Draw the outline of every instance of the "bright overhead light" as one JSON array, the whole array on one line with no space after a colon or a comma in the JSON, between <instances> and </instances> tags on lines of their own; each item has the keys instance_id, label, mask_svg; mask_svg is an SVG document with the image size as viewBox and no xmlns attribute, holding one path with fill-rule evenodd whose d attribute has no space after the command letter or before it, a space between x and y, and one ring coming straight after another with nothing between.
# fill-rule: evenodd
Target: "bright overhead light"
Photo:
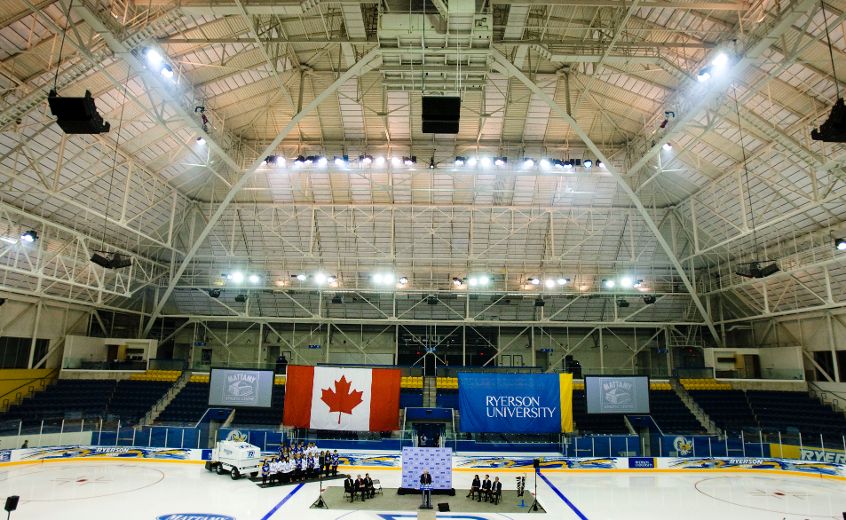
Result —
<instances>
[{"instance_id":1,"label":"bright overhead light","mask_svg":"<svg viewBox=\"0 0 846 520\"><path fill-rule=\"evenodd\" d=\"M232 273L228 276L229 280L235 283L243 283L244 279L244 275L241 271L236 271Z\"/></svg>"},{"instance_id":2,"label":"bright overhead light","mask_svg":"<svg viewBox=\"0 0 846 520\"><path fill-rule=\"evenodd\" d=\"M33 230L29 230L22 233L20 237L21 241L28 243L32 243L36 241L38 237L37 231Z\"/></svg>"},{"instance_id":3,"label":"bright overhead light","mask_svg":"<svg viewBox=\"0 0 846 520\"><path fill-rule=\"evenodd\" d=\"M383 282L383 275L380 273L376 273L372 275L372 281L377 284L382 284Z\"/></svg>"},{"instance_id":4,"label":"bright overhead light","mask_svg":"<svg viewBox=\"0 0 846 520\"><path fill-rule=\"evenodd\" d=\"M384 165L385 161L385 158L382 156L377 156L374 161L377 166L381 166Z\"/></svg>"},{"instance_id":5,"label":"bright overhead light","mask_svg":"<svg viewBox=\"0 0 846 520\"><path fill-rule=\"evenodd\" d=\"M699 82L704 82L708 81L711 77L711 68L709 67L704 67L698 72L696 77Z\"/></svg>"},{"instance_id":6,"label":"bright overhead light","mask_svg":"<svg viewBox=\"0 0 846 520\"><path fill-rule=\"evenodd\" d=\"M334 160L334 164L337 166L345 166L346 164L346 162L343 157L335 157Z\"/></svg>"},{"instance_id":7,"label":"bright overhead light","mask_svg":"<svg viewBox=\"0 0 846 520\"><path fill-rule=\"evenodd\" d=\"M551 161L545 158L539 161L539 167L542 169L549 169L551 166Z\"/></svg>"},{"instance_id":8,"label":"bright overhead light","mask_svg":"<svg viewBox=\"0 0 846 520\"><path fill-rule=\"evenodd\" d=\"M494 160L494 164L497 166L502 166L506 164L507 162L507 158L505 157L496 157Z\"/></svg>"},{"instance_id":9,"label":"bright overhead light","mask_svg":"<svg viewBox=\"0 0 846 520\"><path fill-rule=\"evenodd\" d=\"M383 283L386 285L390 285L394 283L395 279L394 275L391 273L385 273L383 276Z\"/></svg>"},{"instance_id":10,"label":"bright overhead light","mask_svg":"<svg viewBox=\"0 0 846 520\"><path fill-rule=\"evenodd\" d=\"M306 164L306 158L302 155L298 155L294 160L295 165L301 165Z\"/></svg>"},{"instance_id":11,"label":"bright overhead light","mask_svg":"<svg viewBox=\"0 0 846 520\"><path fill-rule=\"evenodd\" d=\"M452 280L453 285L457 287L458 287L462 286L463 282L463 280L457 277L454 277Z\"/></svg>"},{"instance_id":12,"label":"bright overhead light","mask_svg":"<svg viewBox=\"0 0 846 520\"><path fill-rule=\"evenodd\" d=\"M625 276L621 278L620 283L621 287L625 287L626 288L631 287L633 283L631 278L627 276Z\"/></svg>"},{"instance_id":13,"label":"bright overhead light","mask_svg":"<svg viewBox=\"0 0 846 520\"><path fill-rule=\"evenodd\" d=\"M475 167L477 163L477 158L475 157L470 157L467 162L467 165L471 167Z\"/></svg>"},{"instance_id":14,"label":"bright overhead light","mask_svg":"<svg viewBox=\"0 0 846 520\"><path fill-rule=\"evenodd\" d=\"M482 157L480 160L480 164L482 168L490 168L490 167L492 163L491 159L488 157Z\"/></svg>"},{"instance_id":15,"label":"bright overhead light","mask_svg":"<svg viewBox=\"0 0 846 520\"><path fill-rule=\"evenodd\" d=\"M318 156L316 160L317 165L323 167L327 165L328 161L326 158L327 157L319 156Z\"/></svg>"},{"instance_id":16,"label":"bright overhead light","mask_svg":"<svg viewBox=\"0 0 846 520\"><path fill-rule=\"evenodd\" d=\"M834 239L834 244L837 250L842 251L846 250L846 239L838 238Z\"/></svg>"},{"instance_id":17,"label":"bright overhead light","mask_svg":"<svg viewBox=\"0 0 846 520\"><path fill-rule=\"evenodd\" d=\"M399 166L402 164L402 159L399 157L395 156L391 158L391 162L392 166L398 167Z\"/></svg>"},{"instance_id":18,"label":"bright overhead light","mask_svg":"<svg viewBox=\"0 0 846 520\"><path fill-rule=\"evenodd\" d=\"M248 280L249 278L249 282L253 284L258 284L261 280L260 276L259 276L255 274L250 274Z\"/></svg>"},{"instance_id":19,"label":"bright overhead light","mask_svg":"<svg viewBox=\"0 0 846 520\"><path fill-rule=\"evenodd\" d=\"M465 157L461 156L457 156L454 161L454 165L458 167L465 166L463 165L467 162L466 161Z\"/></svg>"},{"instance_id":20,"label":"bright overhead light","mask_svg":"<svg viewBox=\"0 0 846 520\"><path fill-rule=\"evenodd\" d=\"M370 165L373 161L373 157L370 155L363 155L359 156L359 162L363 165Z\"/></svg>"},{"instance_id":21,"label":"bright overhead light","mask_svg":"<svg viewBox=\"0 0 846 520\"><path fill-rule=\"evenodd\" d=\"M561 277L563 278L558 278L556 282L557 282L558 285L565 285L569 282L569 278L565 278Z\"/></svg>"},{"instance_id":22,"label":"bright overhead light","mask_svg":"<svg viewBox=\"0 0 846 520\"><path fill-rule=\"evenodd\" d=\"M327 276L327 283L331 284L335 284L337 281L337 277L333 275L329 276Z\"/></svg>"},{"instance_id":23,"label":"bright overhead light","mask_svg":"<svg viewBox=\"0 0 846 520\"><path fill-rule=\"evenodd\" d=\"M616 284L614 280L610 279L607 279L603 280L603 285L607 288L613 288Z\"/></svg>"},{"instance_id":24,"label":"bright overhead light","mask_svg":"<svg viewBox=\"0 0 846 520\"><path fill-rule=\"evenodd\" d=\"M597 167L602 168L604 168L605 165L604 164L601 160L597 160Z\"/></svg>"},{"instance_id":25,"label":"bright overhead light","mask_svg":"<svg viewBox=\"0 0 846 520\"><path fill-rule=\"evenodd\" d=\"M540 283L540 279L533 277L532 277L528 279L528 282L532 285L539 285Z\"/></svg>"},{"instance_id":26,"label":"bright overhead light","mask_svg":"<svg viewBox=\"0 0 846 520\"><path fill-rule=\"evenodd\" d=\"M723 52L719 52L712 61L712 65L716 68L723 68L728 64L729 58L727 54Z\"/></svg>"},{"instance_id":27,"label":"bright overhead light","mask_svg":"<svg viewBox=\"0 0 846 520\"><path fill-rule=\"evenodd\" d=\"M639 289L643 287L643 281L642 279L638 279L634 281L633 286L634 288L638 288Z\"/></svg>"},{"instance_id":28,"label":"bright overhead light","mask_svg":"<svg viewBox=\"0 0 846 520\"><path fill-rule=\"evenodd\" d=\"M406 166L410 166L415 165L417 161L416 156L404 156L402 159L403 164Z\"/></svg>"},{"instance_id":29,"label":"bright overhead light","mask_svg":"<svg viewBox=\"0 0 846 520\"><path fill-rule=\"evenodd\" d=\"M298 274L295 276L297 280L302 282L307 280L307 275L303 274Z\"/></svg>"},{"instance_id":30,"label":"bright overhead light","mask_svg":"<svg viewBox=\"0 0 846 520\"><path fill-rule=\"evenodd\" d=\"M555 280L551 279L546 279L544 283L544 285L548 288L553 288L557 285L556 284Z\"/></svg>"},{"instance_id":31,"label":"bright overhead light","mask_svg":"<svg viewBox=\"0 0 846 520\"><path fill-rule=\"evenodd\" d=\"M171 79L174 75L174 73L173 69L170 64L165 64L161 70L160 72L163 77L167 79Z\"/></svg>"},{"instance_id":32,"label":"bright overhead light","mask_svg":"<svg viewBox=\"0 0 846 520\"><path fill-rule=\"evenodd\" d=\"M162 64L163 58L161 54L157 50L149 48L144 52L144 56L149 64L153 67L157 67Z\"/></svg>"},{"instance_id":33,"label":"bright overhead light","mask_svg":"<svg viewBox=\"0 0 846 520\"><path fill-rule=\"evenodd\" d=\"M663 144L662 147L664 150L668 151L672 149L672 144L668 142L667 142Z\"/></svg>"},{"instance_id":34,"label":"bright overhead light","mask_svg":"<svg viewBox=\"0 0 846 520\"><path fill-rule=\"evenodd\" d=\"M468 281L468 285L471 286L476 286L478 285L479 281L477 277L470 277Z\"/></svg>"},{"instance_id":35,"label":"bright overhead light","mask_svg":"<svg viewBox=\"0 0 846 520\"><path fill-rule=\"evenodd\" d=\"M319 272L314 275L314 280L316 284L321 285L327 282L327 275L321 272Z\"/></svg>"},{"instance_id":36,"label":"bright overhead light","mask_svg":"<svg viewBox=\"0 0 846 520\"><path fill-rule=\"evenodd\" d=\"M523 168L530 168L534 166L534 159L530 158L524 158L522 165Z\"/></svg>"},{"instance_id":37,"label":"bright overhead light","mask_svg":"<svg viewBox=\"0 0 846 520\"><path fill-rule=\"evenodd\" d=\"M408 284L409 280L407 277L404 276L399 278L398 283L403 286Z\"/></svg>"},{"instance_id":38,"label":"bright overhead light","mask_svg":"<svg viewBox=\"0 0 846 520\"><path fill-rule=\"evenodd\" d=\"M583 166L587 169L588 169L592 168L593 164L593 161L589 159L587 159L583 161Z\"/></svg>"},{"instance_id":39,"label":"bright overhead light","mask_svg":"<svg viewBox=\"0 0 846 520\"><path fill-rule=\"evenodd\" d=\"M490 277L486 275L483 275L479 277L479 284L483 286L487 286L490 282Z\"/></svg>"},{"instance_id":40,"label":"bright overhead light","mask_svg":"<svg viewBox=\"0 0 846 520\"><path fill-rule=\"evenodd\" d=\"M196 142L200 145L205 145L206 143L206 139L201 136L196 138Z\"/></svg>"}]
</instances>

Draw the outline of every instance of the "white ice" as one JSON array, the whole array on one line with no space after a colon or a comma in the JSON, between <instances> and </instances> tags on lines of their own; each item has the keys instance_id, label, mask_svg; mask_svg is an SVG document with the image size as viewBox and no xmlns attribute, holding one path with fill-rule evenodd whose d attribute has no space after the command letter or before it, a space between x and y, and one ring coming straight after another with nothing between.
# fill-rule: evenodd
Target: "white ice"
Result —
<instances>
[{"instance_id":1,"label":"white ice","mask_svg":"<svg viewBox=\"0 0 846 520\"><path fill-rule=\"evenodd\" d=\"M15 494L21 497L19 509L11 515L13 520L43 519L84 520L105 518L154 520L160 516L179 513L199 513L227 515L238 520L336 520L385 520L387 511L361 512L309 509L319 493L317 483L306 484L276 508L294 488L290 486L262 489L245 479L237 481L205 471L201 465L157 462L87 460L0 467L0 498ZM549 514L540 516L550 519L629 520L679 519L684 520L761 520L842 519L846 506L846 481L760 472L615 473L604 472L547 472L548 479L573 504L571 509L546 482L538 481L538 499ZM504 520L537 517L537 514L490 514L444 513L438 517L449 518ZM383 487L398 487L401 475L398 470L368 469L370 475L381 480ZM472 478L472 472L455 471L454 486L462 489ZM516 473L491 471L491 477L499 475L508 489L514 487ZM416 517L413 512L402 512L398 520ZM459 493L445 501L469 500ZM530 492L534 484L530 472L527 486ZM377 509L380 501L377 497L372 504ZM342 485L339 479L327 485Z\"/></svg>"}]
</instances>

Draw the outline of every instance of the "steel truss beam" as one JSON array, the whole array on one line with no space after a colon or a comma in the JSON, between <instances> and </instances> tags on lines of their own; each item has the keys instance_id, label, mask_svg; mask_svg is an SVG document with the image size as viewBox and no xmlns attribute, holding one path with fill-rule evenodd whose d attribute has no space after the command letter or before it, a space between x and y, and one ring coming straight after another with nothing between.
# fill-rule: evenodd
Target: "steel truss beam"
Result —
<instances>
[{"instance_id":1,"label":"steel truss beam","mask_svg":"<svg viewBox=\"0 0 846 520\"><path fill-rule=\"evenodd\" d=\"M315 97L310 103L303 107L265 148L245 171L220 202L215 211L209 218L204 228L197 236L192 246L183 259L160 298L144 331L144 335L148 334L156 317L160 314L163 308L183 274L210 233L235 197L246 185L263 162L264 157L272 153L289 132L293 130L300 121L320 105L328 96L332 94L342 85L354 77L359 76L373 67L378 56L378 50L374 49L364 56L345 72L339 76L335 82Z\"/></svg>"},{"instance_id":2,"label":"steel truss beam","mask_svg":"<svg viewBox=\"0 0 846 520\"><path fill-rule=\"evenodd\" d=\"M567 122L573 130L596 156L606 164L606 168L629 198L667 256L690 294L692 300L717 344L722 346L722 339L718 333L708 312L697 294L696 290L674 252L663 236L646 208L624 178L618 173L609 160L574 119L536 84L527 77L502 54L492 50L493 58L507 73L517 78L545 103L549 105L550 109Z\"/></svg>"}]
</instances>

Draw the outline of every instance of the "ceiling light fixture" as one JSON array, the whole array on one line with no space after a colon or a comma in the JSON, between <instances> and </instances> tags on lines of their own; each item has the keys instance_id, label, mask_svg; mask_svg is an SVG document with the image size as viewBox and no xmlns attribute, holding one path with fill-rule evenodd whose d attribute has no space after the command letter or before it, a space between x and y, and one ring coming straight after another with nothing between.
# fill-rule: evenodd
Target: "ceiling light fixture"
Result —
<instances>
[{"instance_id":1,"label":"ceiling light fixture","mask_svg":"<svg viewBox=\"0 0 846 520\"><path fill-rule=\"evenodd\" d=\"M454 165L458 167L465 166L463 165L467 162L466 161L465 157L461 156L457 156L454 161Z\"/></svg>"},{"instance_id":2,"label":"ceiling light fixture","mask_svg":"<svg viewBox=\"0 0 846 520\"><path fill-rule=\"evenodd\" d=\"M834 244L835 248L839 251L846 251L846 239L839 238L835 238L837 239L834 239Z\"/></svg>"},{"instance_id":3,"label":"ceiling light fixture","mask_svg":"<svg viewBox=\"0 0 846 520\"><path fill-rule=\"evenodd\" d=\"M587 159L583 161L583 164L586 169L588 169L592 168L593 164L593 161L589 159Z\"/></svg>"},{"instance_id":4,"label":"ceiling light fixture","mask_svg":"<svg viewBox=\"0 0 846 520\"><path fill-rule=\"evenodd\" d=\"M664 150L668 151L672 149L672 144L668 142L667 142L663 144L662 147Z\"/></svg>"},{"instance_id":5,"label":"ceiling light fixture","mask_svg":"<svg viewBox=\"0 0 846 520\"><path fill-rule=\"evenodd\" d=\"M29 230L24 232L20 235L20 239L22 242L31 243L35 242L38 238L38 233L34 230Z\"/></svg>"}]
</instances>

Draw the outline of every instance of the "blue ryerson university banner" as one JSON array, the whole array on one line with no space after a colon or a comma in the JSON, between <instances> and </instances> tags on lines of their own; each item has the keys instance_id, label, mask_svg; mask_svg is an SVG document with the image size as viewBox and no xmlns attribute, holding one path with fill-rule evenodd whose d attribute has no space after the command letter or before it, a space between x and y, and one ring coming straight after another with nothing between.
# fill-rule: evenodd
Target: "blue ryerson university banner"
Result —
<instances>
[{"instance_id":1,"label":"blue ryerson university banner","mask_svg":"<svg viewBox=\"0 0 846 520\"><path fill-rule=\"evenodd\" d=\"M460 416L460 432L539 433L572 432L572 374L514 374L458 373Z\"/></svg>"}]
</instances>

